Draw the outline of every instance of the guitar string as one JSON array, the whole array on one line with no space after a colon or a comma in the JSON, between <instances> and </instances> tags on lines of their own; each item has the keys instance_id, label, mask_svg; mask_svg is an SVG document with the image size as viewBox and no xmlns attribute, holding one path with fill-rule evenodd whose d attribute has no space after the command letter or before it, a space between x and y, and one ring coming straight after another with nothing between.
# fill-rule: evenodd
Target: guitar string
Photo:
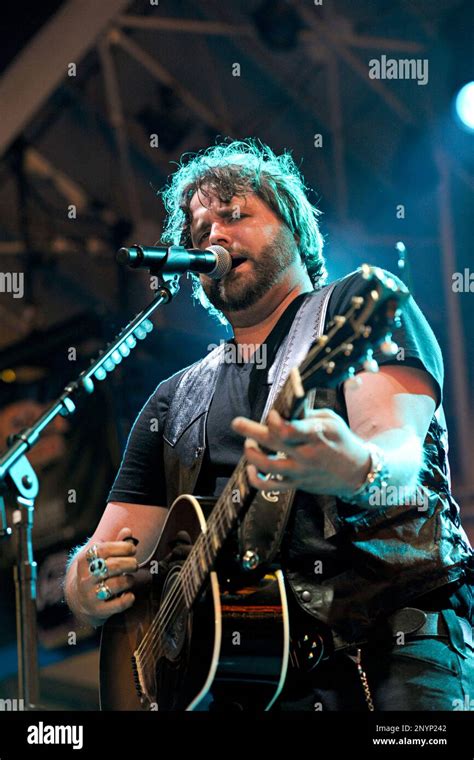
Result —
<instances>
[{"instance_id":1,"label":"guitar string","mask_svg":"<svg viewBox=\"0 0 474 760\"><path fill-rule=\"evenodd\" d=\"M198 595L193 586L193 579L191 579L191 568L177 575L178 579L175 587L165 600L163 607L157 613L149 629L136 651L143 663L153 657L161 641L161 635L169 624L172 616L176 614L183 602L186 604L185 594L191 586L193 599ZM317 370L318 365L305 375L304 367L309 365L324 346L320 345L311 350L300 366L300 374L303 381ZM237 481L237 471L243 471L247 461L242 459L235 471L233 476L223 491L223 497L230 483ZM224 513L224 507L216 515L214 521L220 528L226 523L222 522L225 518L229 519L229 514ZM287 379L276 401L274 408L288 390L291 390L291 383ZM210 533L206 532L200 535L194 546L198 545L199 539L203 539L204 555L209 545L205 542ZM343 349L340 345L323 358L326 362ZM354 305L348 312L344 324L351 318L350 311L354 312L358 306ZM337 333L343 325L334 325L333 334ZM229 530L238 515L232 515ZM141 654L146 648L148 649L148 657L146 652L142 659ZM353 334L349 339L350 343L357 335ZM328 333L328 339L332 338L331 332ZM201 588L204 579L200 580Z\"/></svg>"}]
</instances>

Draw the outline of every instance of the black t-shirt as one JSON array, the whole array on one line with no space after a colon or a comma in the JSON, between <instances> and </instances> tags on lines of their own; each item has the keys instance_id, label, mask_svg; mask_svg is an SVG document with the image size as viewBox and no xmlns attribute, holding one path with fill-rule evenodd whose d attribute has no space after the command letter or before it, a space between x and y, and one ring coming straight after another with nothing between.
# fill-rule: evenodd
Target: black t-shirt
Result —
<instances>
[{"instance_id":1,"label":"black t-shirt","mask_svg":"<svg viewBox=\"0 0 474 760\"><path fill-rule=\"evenodd\" d=\"M260 419L269 389L266 383L266 370L256 362L224 362L219 369L220 374L209 411L206 430L207 446L203 464L195 490L196 495L218 495L242 454L243 439L230 428L230 422L236 416L245 416ZM146 402L133 425L119 471L108 497L109 501L166 506L167 502L164 477L162 432L169 401L184 369L162 382ZM431 375L438 391L437 406L442 402L443 362L439 346L433 332L411 295L404 306L401 326L393 330L393 338L401 350L396 357L387 357L379 349L373 354L380 364L403 364L423 369ZM337 314L343 314L349 307L352 296L360 291L361 275L357 270L337 283L331 295L327 311L326 324ZM266 367L270 367L279 345L288 331L305 294L301 294L290 304L267 338Z\"/></svg>"}]
</instances>

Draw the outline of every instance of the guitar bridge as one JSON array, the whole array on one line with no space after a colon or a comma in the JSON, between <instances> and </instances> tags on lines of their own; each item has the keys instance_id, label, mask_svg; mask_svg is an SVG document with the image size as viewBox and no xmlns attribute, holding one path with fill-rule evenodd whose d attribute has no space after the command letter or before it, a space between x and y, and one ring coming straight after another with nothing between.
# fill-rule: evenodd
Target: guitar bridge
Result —
<instances>
[{"instance_id":1,"label":"guitar bridge","mask_svg":"<svg viewBox=\"0 0 474 760\"><path fill-rule=\"evenodd\" d=\"M139 667L135 655L133 655L131 659L133 677L134 683L138 697L143 707L147 700L142 688L139 671Z\"/></svg>"}]
</instances>

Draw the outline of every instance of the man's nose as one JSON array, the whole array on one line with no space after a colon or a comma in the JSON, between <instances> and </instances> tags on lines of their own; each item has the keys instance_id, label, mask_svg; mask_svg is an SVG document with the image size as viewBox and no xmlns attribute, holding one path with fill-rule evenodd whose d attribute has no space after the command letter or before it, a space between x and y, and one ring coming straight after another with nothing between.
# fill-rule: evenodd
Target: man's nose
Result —
<instances>
[{"instance_id":1,"label":"man's nose","mask_svg":"<svg viewBox=\"0 0 474 760\"><path fill-rule=\"evenodd\" d=\"M215 222L212 226L209 235L209 245L220 245L227 248L231 245L232 239L226 225L221 222Z\"/></svg>"}]
</instances>

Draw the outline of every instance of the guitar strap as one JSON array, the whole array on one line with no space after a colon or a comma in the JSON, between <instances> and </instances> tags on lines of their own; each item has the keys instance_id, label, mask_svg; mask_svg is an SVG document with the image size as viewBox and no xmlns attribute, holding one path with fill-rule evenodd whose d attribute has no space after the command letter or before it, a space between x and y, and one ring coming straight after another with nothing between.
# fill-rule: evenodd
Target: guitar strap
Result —
<instances>
[{"instance_id":1,"label":"guitar strap","mask_svg":"<svg viewBox=\"0 0 474 760\"><path fill-rule=\"evenodd\" d=\"M298 366L303 360L313 344L323 333L329 300L336 283L308 295L297 312L289 332L278 350L275 360L268 373L268 382L271 386L260 422L265 420L284 384L292 368ZM272 563L280 547L295 495L295 490L280 493L274 489L267 491L258 491L239 529L239 541L241 557L252 552L255 563L268 565ZM315 391L310 391L308 402L311 407L314 401Z\"/></svg>"}]
</instances>

